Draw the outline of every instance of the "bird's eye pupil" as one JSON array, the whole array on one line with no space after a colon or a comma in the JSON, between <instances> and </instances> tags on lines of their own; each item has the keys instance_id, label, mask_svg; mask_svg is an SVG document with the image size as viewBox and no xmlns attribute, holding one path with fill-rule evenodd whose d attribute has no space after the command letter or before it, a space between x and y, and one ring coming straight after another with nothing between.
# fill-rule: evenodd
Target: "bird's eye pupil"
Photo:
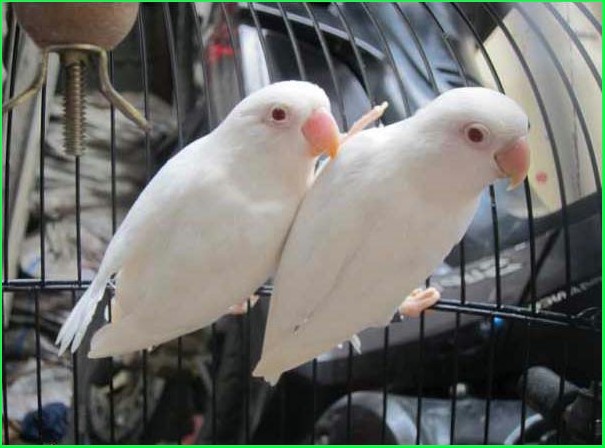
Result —
<instances>
[{"instance_id":1,"label":"bird's eye pupil","mask_svg":"<svg viewBox=\"0 0 605 448\"><path fill-rule=\"evenodd\" d=\"M286 119L286 111L282 108L274 108L272 111L272 119L275 121L282 121Z\"/></svg>"},{"instance_id":2,"label":"bird's eye pupil","mask_svg":"<svg viewBox=\"0 0 605 448\"><path fill-rule=\"evenodd\" d=\"M477 143L482 142L484 138L484 134L482 130L476 127L472 127L468 129L467 134L468 139L473 142Z\"/></svg>"}]
</instances>

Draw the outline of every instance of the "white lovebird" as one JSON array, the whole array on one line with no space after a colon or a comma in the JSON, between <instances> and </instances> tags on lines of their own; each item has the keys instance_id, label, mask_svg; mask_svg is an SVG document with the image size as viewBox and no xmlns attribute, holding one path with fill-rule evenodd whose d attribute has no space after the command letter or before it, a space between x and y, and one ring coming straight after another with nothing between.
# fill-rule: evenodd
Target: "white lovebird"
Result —
<instances>
[{"instance_id":1,"label":"white lovebird","mask_svg":"<svg viewBox=\"0 0 605 448\"><path fill-rule=\"evenodd\" d=\"M510 177L512 187L520 184L526 176L529 165L529 152L527 143L528 117L514 101L499 93L483 88L462 88L446 92L408 119L385 127L363 131L343 144L338 156L325 167L303 201L287 240L276 275L261 358L253 373L274 384L281 374L329 350L348 339L357 342L356 334L368 327L387 325L405 295L425 280L463 236L477 208L481 191L498 178Z\"/></svg>"},{"instance_id":2,"label":"white lovebird","mask_svg":"<svg viewBox=\"0 0 605 448\"><path fill-rule=\"evenodd\" d=\"M122 354L156 345L201 328L211 323L254 292L275 270L287 234L301 200L314 179L314 167L318 156L324 152L334 156L339 146L338 126L329 111L330 102L322 89L307 82L287 81L268 86L244 98L212 133L192 143L165 164L140 195L111 241L95 278L63 326L57 339L62 354L71 342L72 353L79 346L111 276L115 274L116 291L112 306L112 322L101 328L93 337L89 357L95 358Z\"/></svg>"}]
</instances>

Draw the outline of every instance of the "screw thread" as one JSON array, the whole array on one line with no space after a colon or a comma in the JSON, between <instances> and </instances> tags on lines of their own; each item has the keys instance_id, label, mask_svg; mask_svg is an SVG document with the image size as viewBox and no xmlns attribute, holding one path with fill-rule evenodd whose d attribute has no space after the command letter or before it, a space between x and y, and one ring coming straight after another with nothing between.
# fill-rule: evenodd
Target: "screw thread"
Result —
<instances>
[{"instance_id":1,"label":"screw thread","mask_svg":"<svg viewBox=\"0 0 605 448\"><path fill-rule=\"evenodd\" d=\"M65 150L67 154L78 156L82 155L84 150L85 128L85 123L86 119L85 112L86 80L86 65L81 61L75 61L66 67L65 87L64 96L64 138Z\"/></svg>"}]
</instances>

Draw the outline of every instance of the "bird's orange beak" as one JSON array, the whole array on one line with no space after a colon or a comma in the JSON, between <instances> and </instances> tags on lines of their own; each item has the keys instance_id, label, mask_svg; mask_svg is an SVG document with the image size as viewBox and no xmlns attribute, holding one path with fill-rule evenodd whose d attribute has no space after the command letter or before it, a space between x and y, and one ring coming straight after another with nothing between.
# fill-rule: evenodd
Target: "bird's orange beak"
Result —
<instances>
[{"instance_id":1,"label":"bird's orange beak","mask_svg":"<svg viewBox=\"0 0 605 448\"><path fill-rule=\"evenodd\" d=\"M526 177L530 166L530 158L529 147L526 138L524 137L519 139L503 150L496 153L494 158L502 177L506 177L510 178L509 191L522 183Z\"/></svg>"},{"instance_id":2,"label":"bird's orange beak","mask_svg":"<svg viewBox=\"0 0 605 448\"><path fill-rule=\"evenodd\" d=\"M323 153L327 153L332 159L336 156L338 152L340 144L340 133L336 121L330 112L324 108L319 108L314 110L304 123L301 130L310 147L310 153L313 157L317 157Z\"/></svg>"}]
</instances>

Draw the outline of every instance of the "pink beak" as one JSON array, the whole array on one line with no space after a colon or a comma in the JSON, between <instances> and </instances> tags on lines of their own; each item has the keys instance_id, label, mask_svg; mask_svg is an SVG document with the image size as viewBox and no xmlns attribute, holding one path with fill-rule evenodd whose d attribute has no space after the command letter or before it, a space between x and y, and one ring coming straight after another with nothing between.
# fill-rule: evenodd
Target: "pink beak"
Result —
<instances>
[{"instance_id":1,"label":"pink beak","mask_svg":"<svg viewBox=\"0 0 605 448\"><path fill-rule=\"evenodd\" d=\"M310 152L311 156L316 157L323 153L328 154L332 159L336 156L338 152L340 144L340 133L336 122L334 118L328 110L324 108L319 108L314 110L304 123L301 130L310 147Z\"/></svg>"},{"instance_id":2,"label":"pink beak","mask_svg":"<svg viewBox=\"0 0 605 448\"><path fill-rule=\"evenodd\" d=\"M522 137L503 150L496 153L494 158L502 177L507 177L510 179L509 190L513 189L522 183L526 177L530 166L530 158L529 147L526 138Z\"/></svg>"}]
</instances>

